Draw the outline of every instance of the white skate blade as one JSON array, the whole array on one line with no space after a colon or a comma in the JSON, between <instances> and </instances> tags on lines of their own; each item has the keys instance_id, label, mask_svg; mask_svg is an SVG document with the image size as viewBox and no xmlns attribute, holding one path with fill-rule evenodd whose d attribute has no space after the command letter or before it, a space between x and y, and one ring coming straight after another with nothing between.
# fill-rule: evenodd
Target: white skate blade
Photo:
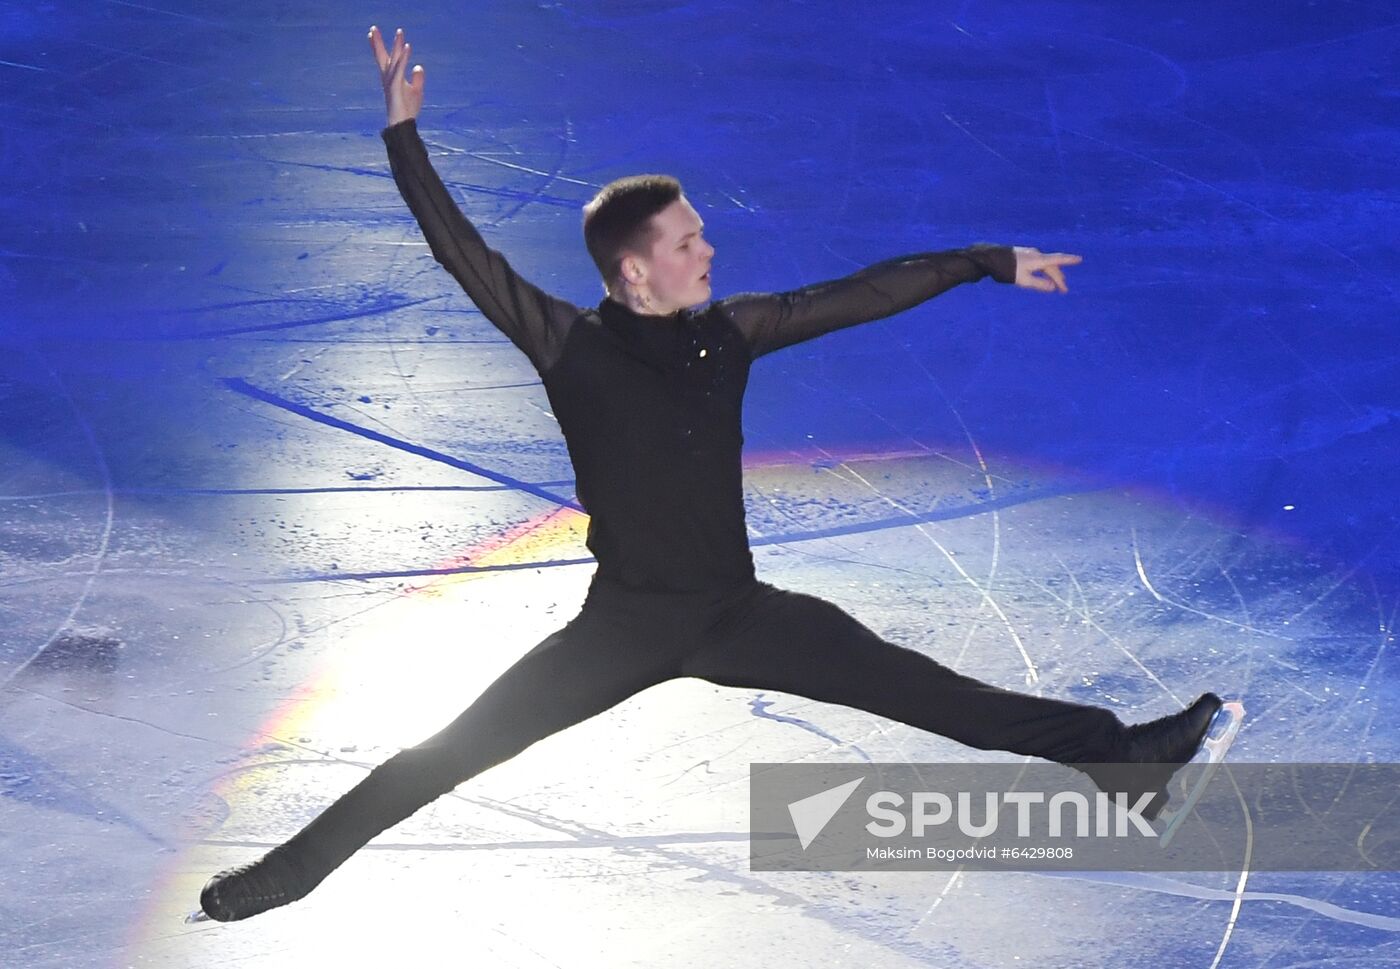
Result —
<instances>
[{"instance_id":1,"label":"white skate blade","mask_svg":"<svg viewBox=\"0 0 1400 969\"><path fill-rule=\"evenodd\" d=\"M197 909L184 918L184 923L189 924L209 921L213 920L201 909Z\"/></svg>"},{"instance_id":2,"label":"white skate blade","mask_svg":"<svg viewBox=\"0 0 1400 969\"><path fill-rule=\"evenodd\" d=\"M1246 711L1240 701L1231 701L1223 704L1213 718L1201 747L1189 763L1205 763L1204 768L1186 796L1180 807L1173 810L1164 808L1158 816L1167 824L1159 836L1159 842L1163 848L1167 847L1178 829L1195 806L1237 736ZM1204 761L1199 760L1203 752L1207 756Z\"/></svg>"}]
</instances>

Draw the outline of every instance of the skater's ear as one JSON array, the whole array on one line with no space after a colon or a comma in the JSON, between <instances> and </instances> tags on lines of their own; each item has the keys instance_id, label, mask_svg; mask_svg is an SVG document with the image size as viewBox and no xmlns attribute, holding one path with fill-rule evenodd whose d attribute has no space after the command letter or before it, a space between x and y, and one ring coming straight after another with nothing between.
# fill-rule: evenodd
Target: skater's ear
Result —
<instances>
[{"instance_id":1,"label":"skater's ear","mask_svg":"<svg viewBox=\"0 0 1400 969\"><path fill-rule=\"evenodd\" d=\"M619 266L619 275L623 281L634 286L639 285L645 280L647 267L645 257L629 252L622 257Z\"/></svg>"}]
</instances>

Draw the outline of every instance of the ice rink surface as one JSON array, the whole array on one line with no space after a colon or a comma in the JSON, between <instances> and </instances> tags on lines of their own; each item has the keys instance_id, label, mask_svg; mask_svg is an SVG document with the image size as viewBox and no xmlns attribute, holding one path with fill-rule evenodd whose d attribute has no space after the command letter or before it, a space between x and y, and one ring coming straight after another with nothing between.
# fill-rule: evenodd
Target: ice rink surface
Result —
<instances>
[{"instance_id":1,"label":"ice rink surface","mask_svg":"<svg viewBox=\"0 0 1400 969\"><path fill-rule=\"evenodd\" d=\"M183 924L206 877L282 841L385 757L431 733L579 606L592 569L578 513L511 486L524 481L572 496L572 469L537 376L433 261L387 172L382 101L366 28L403 26L428 77L421 127L436 166L471 220L532 281L584 306L603 295L579 236L580 207L606 180L643 170L676 173L708 225L717 293L793 288L897 255L989 241L1083 254L1062 296L979 281L902 314L781 351L755 365L745 417L748 519L761 579L830 598L885 636L996 684L1108 705L1128 721L1168 714L1208 687L1248 702L1237 761L1397 761L1395 625L1400 608L1400 251L1400 9L1390 3L483 2L93 2L0 4L4 115L0 301L0 964L18 969L244 966L777 967L1386 967L1400 963L1400 874L1217 873L761 873L747 866L749 763L998 759L854 710L683 680L657 687L479 777L373 842L305 901L242 924Z\"/></svg>"}]
</instances>

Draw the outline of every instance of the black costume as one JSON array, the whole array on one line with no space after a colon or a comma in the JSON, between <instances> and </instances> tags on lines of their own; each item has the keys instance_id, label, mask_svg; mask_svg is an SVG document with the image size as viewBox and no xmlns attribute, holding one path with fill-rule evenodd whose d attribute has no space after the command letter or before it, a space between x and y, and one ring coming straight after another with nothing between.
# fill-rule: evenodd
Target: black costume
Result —
<instances>
[{"instance_id":1,"label":"black costume","mask_svg":"<svg viewBox=\"0 0 1400 969\"><path fill-rule=\"evenodd\" d=\"M458 718L428 741L394 755L272 856L292 867L303 894L374 836L477 773L516 754L537 740L601 712L650 686L674 677L695 676L722 685L779 691L855 707L981 748L1011 751L1070 764L1121 759L1124 729L1116 715L1104 709L1007 691L956 673L921 653L888 643L831 603L756 581L745 529L741 477L741 403L752 358L832 330L894 314L964 282L987 277L1013 283L1016 255L1007 247L985 245L887 260L844 278L779 294L742 294L665 317L639 315L609 298L587 311L555 298L521 279L463 216L433 169L414 120L383 130L394 177L438 261L457 279L485 316L527 354L541 375L575 467L578 498L591 516L587 541L599 564L580 613L509 668Z\"/></svg>"}]
</instances>

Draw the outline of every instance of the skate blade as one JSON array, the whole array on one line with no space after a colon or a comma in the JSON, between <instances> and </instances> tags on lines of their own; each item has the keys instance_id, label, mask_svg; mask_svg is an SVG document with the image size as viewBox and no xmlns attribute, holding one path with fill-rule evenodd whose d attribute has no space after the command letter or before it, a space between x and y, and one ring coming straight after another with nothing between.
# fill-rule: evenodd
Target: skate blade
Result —
<instances>
[{"instance_id":1,"label":"skate blade","mask_svg":"<svg viewBox=\"0 0 1400 969\"><path fill-rule=\"evenodd\" d=\"M1158 838L1163 849L1169 845L1176 832L1197 803L1238 734L1246 711L1240 701L1231 701L1223 704L1213 718L1201 747L1190 763L1198 763L1202 752L1206 755L1204 768L1186 796L1181 806L1175 810L1163 809L1158 817L1167 823Z\"/></svg>"},{"instance_id":2,"label":"skate blade","mask_svg":"<svg viewBox=\"0 0 1400 969\"><path fill-rule=\"evenodd\" d=\"M184 923L188 924L211 921L213 920L201 909L197 909L185 917Z\"/></svg>"}]
</instances>

